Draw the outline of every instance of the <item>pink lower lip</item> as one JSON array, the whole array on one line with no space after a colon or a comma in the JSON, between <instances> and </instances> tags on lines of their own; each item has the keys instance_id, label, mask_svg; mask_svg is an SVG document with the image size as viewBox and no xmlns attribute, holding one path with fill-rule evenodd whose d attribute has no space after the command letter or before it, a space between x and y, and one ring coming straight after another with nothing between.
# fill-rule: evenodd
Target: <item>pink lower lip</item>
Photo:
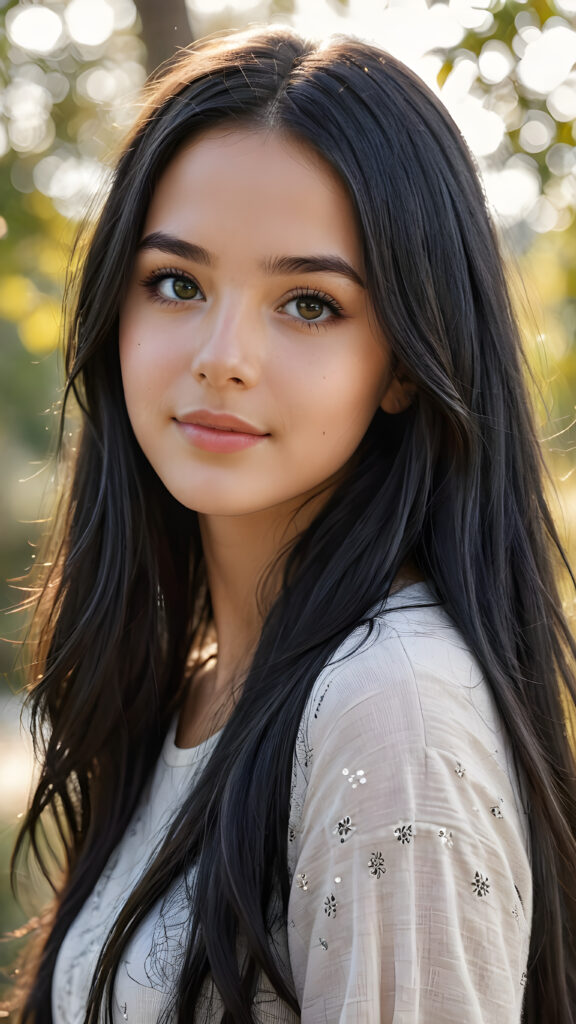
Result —
<instances>
[{"instance_id":1,"label":"pink lower lip","mask_svg":"<svg viewBox=\"0 0 576 1024\"><path fill-rule=\"evenodd\" d=\"M269 435L244 433L237 431L219 429L180 421L176 421L178 426L189 442L196 447L209 452L228 453L237 452L253 446L265 439Z\"/></svg>"}]
</instances>

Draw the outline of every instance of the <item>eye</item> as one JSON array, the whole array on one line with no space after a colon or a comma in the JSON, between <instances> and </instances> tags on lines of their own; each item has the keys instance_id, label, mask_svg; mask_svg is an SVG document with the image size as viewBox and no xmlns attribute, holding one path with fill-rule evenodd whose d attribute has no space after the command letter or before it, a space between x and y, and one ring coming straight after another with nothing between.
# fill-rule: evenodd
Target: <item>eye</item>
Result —
<instances>
[{"instance_id":1,"label":"eye","mask_svg":"<svg viewBox=\"0 0 576 1024\"><path fill-rule=\"evenodd\" d=\"M196 298L199 293L199 289L196 283L189 279L181 277L166 277L159 281L157 286L159 294L168 299L176 298L182 300L186 300Z\"/></svg>"},{"instance_id":2,"label":"eye","mask_svg":"<svg viewBox=\"0 0 576 1024\"><path fill-rule=\"evenodd\" d=\"M301 291L282 304L281 310L296 319L312 324L326 323L343 315L342 307L332 298L320 292L311 289L309 290Z\"/></svg>"},{"instance_id":3,"label":"eye","mask_svg":"<svg viewBox=\"0 0 576 1024\"><path fill-rule=\"evenodd\" d=\"M195 280L189 276L174 270L164 269L159 271L155 271L145 279L141 283L155 301L177 304L193 300L204 299L204 296Z\"/></svg>"}]
</instances>

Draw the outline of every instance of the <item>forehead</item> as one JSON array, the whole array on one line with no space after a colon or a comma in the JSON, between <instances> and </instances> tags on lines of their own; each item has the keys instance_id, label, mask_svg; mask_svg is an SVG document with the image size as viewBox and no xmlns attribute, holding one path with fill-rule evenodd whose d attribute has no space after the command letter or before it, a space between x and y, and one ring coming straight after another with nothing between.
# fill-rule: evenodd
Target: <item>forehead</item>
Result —
<instances>
[{"instance_id":1,"label":"forehead","mask_svg":"<svg viewBox=\"0 0 576 1024\"><path fill-rule=\"evenodd\" d=\"M212 244L221 248L234 241L244 245L247 253L253 248L266 255L278 253L280 247L284 252L321 251L340 252L357 261L360 257L360 245L354 210L346 189L335 170L308 145L276 132L220 127L204 133L182 149L167 167L156 188L147 215L144 233L161 230L208 247Z\"/></svg>"}]
</instances>

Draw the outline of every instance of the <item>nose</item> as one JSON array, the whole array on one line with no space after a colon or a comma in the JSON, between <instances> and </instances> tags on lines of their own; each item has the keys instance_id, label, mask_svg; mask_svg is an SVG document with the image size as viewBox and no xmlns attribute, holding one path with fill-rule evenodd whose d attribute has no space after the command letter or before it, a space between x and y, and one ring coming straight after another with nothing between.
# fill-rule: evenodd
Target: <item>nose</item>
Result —
<instances>
[{"instance_id":1,"label":"nose","mask_svg":"<svg viewBox=\"0 0 576 1024\"><path fill-rule=\"evenodd\" d=\"M227 302L209 312L202 325L198 325L191 367L192 373L197 380L216 388L229 386L249 388L256 384L261 372L263 324L255 314L248 309L248 303L240 297L235 300Z\"/></svg>"}]
</instances>

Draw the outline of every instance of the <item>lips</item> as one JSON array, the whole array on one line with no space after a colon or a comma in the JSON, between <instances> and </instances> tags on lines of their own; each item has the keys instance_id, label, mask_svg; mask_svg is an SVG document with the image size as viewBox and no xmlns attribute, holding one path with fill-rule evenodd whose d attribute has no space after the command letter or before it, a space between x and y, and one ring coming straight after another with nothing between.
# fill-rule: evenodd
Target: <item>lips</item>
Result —
<instances>
[{"instance_id":1,"label":"lips","mask_svg":"<svg viewBox=\"0 0 576 1024\"><path fill-rule=\"evenodd\" d=\"M224 454L238 452L262 442L269 434L260 430L252 424L238 417L224 413L213 412L206 410L197 410L182 414L175 418L177 428L182 436L195 447L205 451Z\"/></svg>"},{"instance_id":2,"label":"lips","mask_svg":"<svg viewBox=\"0 0 576 1024\"><path fill-rule=\"evenodd\" d=\"M262 436L266 436L267 432L261 430L246 421L235 416L224 413L212 412L204 410L197 410L177 417L177 421L184 424L190 424L217 430L228 431L232 431L247 434Z\"/></svg>"}]
</instances>

